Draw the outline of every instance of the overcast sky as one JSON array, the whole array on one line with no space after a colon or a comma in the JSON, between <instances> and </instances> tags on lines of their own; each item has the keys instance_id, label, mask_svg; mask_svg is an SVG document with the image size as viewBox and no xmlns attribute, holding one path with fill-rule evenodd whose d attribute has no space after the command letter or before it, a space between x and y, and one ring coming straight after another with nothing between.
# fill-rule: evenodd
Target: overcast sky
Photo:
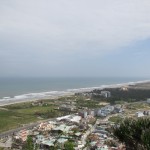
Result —
<instances>
[{"instance_id":1,"label":"overcast sky","mask_svg":"<svg viewBox=\"0 0 150 150\"><path fill-rule=\"evenodd\" d=\"M0 0L0 76L84 76L122 76L126 77L135 76L150 76L150 0Z\"/></svg>"}]
</instances>

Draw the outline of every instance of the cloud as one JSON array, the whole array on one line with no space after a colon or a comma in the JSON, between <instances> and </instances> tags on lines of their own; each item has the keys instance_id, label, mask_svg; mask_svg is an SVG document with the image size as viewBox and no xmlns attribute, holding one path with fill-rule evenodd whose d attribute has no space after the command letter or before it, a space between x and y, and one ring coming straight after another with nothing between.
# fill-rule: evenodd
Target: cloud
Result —
<instances>
[{"instance_id":1,"label":"cloud","mask_svg":"<svg viewBox=\"0 0 150 150\"><path fill-rule=\"evenodd\" d=\"M10 2L9 1L1 2L0 10L0 20L1 24L0 27L1 39L3 38L9 42L13 41L17 41L23 44L32 45L36 47L36 43L39 47L39 41L44 49L64 51L71 50L84 50L86 47L86 45L92 45L91 48L95 45L97 46L99 51L101 50L114 49L128 44L133 41L150 37L150 8L150 4L149 0L129 0L125 1L115 0L116 1L108 0L104 1L98 0L92 1L88 0L74 1L67 0L63 1L58 0L56 1L48 1L46 0L42 1L38 0L34 1L23 1L15 0Z\"/></svg>"},{"instance_id":2,"label":"cloud","mask_svg":"<svg viewBox=\"0 0 150 150\"><path fill-rule=\"evenodd\" d=\"M66 59L70 61L70 57L76 56L79 59L85 57L89 58L90 57L100 56L106 53L112 52L137 41L147 39L150 37L150 1L148 0L109 0L93 0L95 1L87 0L54 0L56 1L48 0L26 0L22 1L16 0L6 0L0 2L0 59L1 65L5 66L6 63L13 62L21 62L24 64L27 59L30 63L34 61L39 65L44 63L52 66L52 64L59 66L60 63L67 63Z\"/></svg>"}]
</instances>

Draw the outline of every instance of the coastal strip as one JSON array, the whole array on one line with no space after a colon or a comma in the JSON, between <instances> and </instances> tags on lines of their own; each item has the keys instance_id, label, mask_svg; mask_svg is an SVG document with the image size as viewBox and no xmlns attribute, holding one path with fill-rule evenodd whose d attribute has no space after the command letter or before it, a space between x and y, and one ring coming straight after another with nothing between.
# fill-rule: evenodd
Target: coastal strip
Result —
<instances>
[{"instance_id":1,"label":"coastal strip","mask_svg":"<svg viewBox=\"0 0 150 150\"><path fill-rule=\"evenodd\" d=\"M116 88L123 87L125 86L129 88L144 89L150 89L150 80L145 80L143 81L131 82L115 84L107 85L102 85L98 87L78 88L80 89L69 89L65 91L52 91L48 92L34 93L25 94L16 96L12 97L14 98L7 97L3 97L5 98L0 99L0 106L3 106L13 104L25 102L38 101L38 100L51 99L57 99L61 97L67 96L71 96L75 94L76 93L83 92L87 92L91 91L95 89L102 89L100 90L107 88Z\"/></svg>"}]
</instances>

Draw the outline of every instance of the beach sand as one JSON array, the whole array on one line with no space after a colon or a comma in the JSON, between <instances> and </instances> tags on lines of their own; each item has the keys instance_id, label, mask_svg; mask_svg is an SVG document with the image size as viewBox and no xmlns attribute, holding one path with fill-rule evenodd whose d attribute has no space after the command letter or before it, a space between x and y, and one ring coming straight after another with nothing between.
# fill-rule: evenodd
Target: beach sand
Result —
<instances>
[{"instance_id":1,"label":"beach sand","mask_svg":"<svg viewBox=\"0 0 150 150\"><path fill-rule=\"evenodd\" d=\"M13 98L9 99L0 99L0 106L8 105L18 103L28 102L40 100L47 99L57 99L61 97L67 96L71 96L75 94L77 92L86 92L91 91L95 89L100 89L111 88L126 87L130 89L145 89L150 90L150 81L141 81L137 82L133 82L120 84L110 85L103 87L105 86L100 87L96 87L86 88L78 89L63 93L65 92L60 93L62 94L56 94L51 96L40 98L35 98L37 99L32 98L22 99L17 99Z\"/></svg>"},{"instance_id":2,"label":"beach sand","mask_svg":"<svg viewBox=\"0 0 150 150\"><path fill-rule=\"evenodd\" d=\"M144 90L150 90L150 82L146 82L142 83L138 83L134 85L129 85L128 88L133 89L144 89L142 90L146 89Z\"/></svg>"},{"instance_id":3,"label":"beach sand","mask_svg":"<svg viewBox=\"0 0 150 150\"><path fill-rule=\"evenodd\" d=\"M71 94L65 94L67 95L63 94L62 96L52 96L41 99L27 99L13 100L1 100L0 103L0 107L3 106L14 104L20 103L31 102L43 100L52 99L57 99L61 97L70 96L74 95L74 93L69 93Z\"/></svg>"}]
</instances>

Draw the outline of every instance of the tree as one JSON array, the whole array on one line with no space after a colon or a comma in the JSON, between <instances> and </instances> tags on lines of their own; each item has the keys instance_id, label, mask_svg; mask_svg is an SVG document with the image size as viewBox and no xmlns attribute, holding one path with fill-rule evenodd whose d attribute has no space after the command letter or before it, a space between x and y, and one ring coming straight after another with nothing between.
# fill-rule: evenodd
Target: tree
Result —
<instances>
[{"instance_id":1,"label":"tree","mask_svg":"<svg viewBox=\"0 0 150 150\"><path fill-rule=\"evenodd\" d=\"M141 140L142 138L143 143L145 146L147 150L150 150L150 129L148 129L144 131L143 132L141 136Z\"/></svg>"},{"instance_id":2,"label":"tree","mask_svg":"<svg viewBox=\"0 0 150 150\"><path fill-rule=\"evenodd\" d=\"M143 117L145 118L140 118L134 119L128 118L124 120L121 124L116 127L113 128L113 130L114 136L115 136L123 143L125 143L126 147L127 150L150 150L150 118L148 117Z\"/></svg>"},{"instance_id":3,"label":"tree","mask_svg":"<svg viewBox=\"0 0 150 150\"><path fill-rule=\"evenodd\" d=\"M74 150L74 146L73 142L67 141L64 146L65 150Z\"/></svg>"},{"instance_id":4,"label":"tree","mask_svg":"<svg viewBox=\"0 0 150 150\"><path fill-rule=\"evenodd\" d=\"M25 147L26 150L34 150L34 146L32 137L30 136L28 136L27 139Z\"/></svg>"}]
</instances>

